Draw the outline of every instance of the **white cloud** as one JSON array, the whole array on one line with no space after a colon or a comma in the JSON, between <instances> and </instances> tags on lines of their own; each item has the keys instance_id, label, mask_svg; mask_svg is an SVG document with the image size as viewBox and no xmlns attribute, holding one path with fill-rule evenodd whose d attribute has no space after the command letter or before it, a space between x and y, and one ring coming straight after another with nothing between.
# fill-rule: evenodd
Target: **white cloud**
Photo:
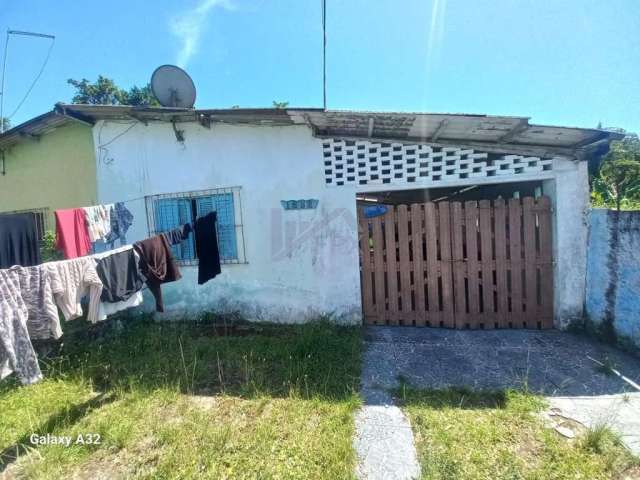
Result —
<instances>
[{"instance_id":1,"label":"white cloud","mask_svg":"<svg viewBox=\"0 0 640 480\"><path fill-rule=\"evenodd\" d=\"M233 8L231 4L228 0L202 0L195 8L178 13L175 17L170 20L169 25L170 30L173 35L178 38L181 43L180 49L176 61L177 65L183 68L187 66L192 57L197 53L199 47L202 34L209 14L211 10L217 7L223 8L229 10Z\"/></svg>"}]
</instances>

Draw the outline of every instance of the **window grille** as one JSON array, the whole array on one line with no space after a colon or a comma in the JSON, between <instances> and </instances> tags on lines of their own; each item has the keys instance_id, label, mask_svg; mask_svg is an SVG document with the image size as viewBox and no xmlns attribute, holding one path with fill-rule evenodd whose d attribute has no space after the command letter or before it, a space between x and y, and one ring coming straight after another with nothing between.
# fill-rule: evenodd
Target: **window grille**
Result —
<instances>
[{"instance_id":1,"label":"window grille","mask_svg":"<svg viewBox=\"0 0 640 480\"><path fill-rule=\"evenodd\" d=\"M148 196L145 196L149 231L150 236L169 231L186 223L194 224L196 219L213 211L217 212L217 235L220 260L222 264L246 263L242 218L241 187L223 188ZM179 244L172 246L173 254L181 265L197 265L198 261L195 246L195 236L192 232L188 238Z\"/></svg>"},{"instance_id":2,"label":"window grille","mask_svg":"<svg viewBox=\"0 0 640 480\"><path fill-rule=\"evenodd\" d=\"M18 210L2 212L0 214L16 214L33 213L35 216L36 224L36 228L38 239L42 242L45 233L49 228L49 208L45 207L41 208Z\"/></svg>"}]
</instances>

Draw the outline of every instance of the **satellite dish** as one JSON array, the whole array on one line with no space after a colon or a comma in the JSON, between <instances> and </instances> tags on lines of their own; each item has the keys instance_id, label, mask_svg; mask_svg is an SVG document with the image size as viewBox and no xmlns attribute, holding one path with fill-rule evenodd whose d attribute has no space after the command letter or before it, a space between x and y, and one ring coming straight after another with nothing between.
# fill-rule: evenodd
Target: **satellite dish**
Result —
<instances>
[{"instance_id":1,"label":"satellite dish","mask_svg":"<svg viewBox=\"0 0 640 480\"><path fill-rule=\"evenodd\" d=\"M153 72L151 79L151 88L154 95L161 105L166 107L193 108L196 97L196 91L195 86L191 78L185 71L178 67L173 65L162 65Z\"/></svg>"}]
</instances>

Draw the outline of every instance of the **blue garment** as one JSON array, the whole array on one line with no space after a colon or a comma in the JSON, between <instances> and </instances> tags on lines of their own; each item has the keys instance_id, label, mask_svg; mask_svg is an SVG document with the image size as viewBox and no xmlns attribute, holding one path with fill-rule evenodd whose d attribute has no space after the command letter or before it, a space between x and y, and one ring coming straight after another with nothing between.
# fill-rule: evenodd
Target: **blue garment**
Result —
<instances>
[{"instance_id":1,"label":"blue garment","mask_svg":"<svg viewBox=\"0 0 640 480\"><path fill-rule=\"evenodd\" d=\"M113 248L114 242L118 239L120 239L120 245L126 245L126 233L133 221L133 215L125 206L123 202L116 202L111 212L111 231L106 239L106 243L110 243L110 248Z\"/></svg>"},{"instance_id":2,"label":"blue garment","mask_svg":"<svg viewBox=\"0 0 640 480\"><path fill-rule=\"evenodd\" d=\"M387 206L383 205L376 205L374 206L368 206L364 207L364 214L365 218L372 218L378 216L384 215L387 211Z\"/></svg>"}]
</instances>

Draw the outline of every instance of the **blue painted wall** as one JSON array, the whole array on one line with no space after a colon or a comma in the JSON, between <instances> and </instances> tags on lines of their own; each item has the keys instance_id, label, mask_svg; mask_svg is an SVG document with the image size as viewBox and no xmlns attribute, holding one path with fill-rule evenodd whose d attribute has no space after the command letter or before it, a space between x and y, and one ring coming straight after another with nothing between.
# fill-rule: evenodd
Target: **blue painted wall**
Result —
<instances>
[{"instance_id":1,"label":"blue painted wall","mask_svg":"<svg viewBox=\"0 0 640 480\"><path fill-rule=\"evenodd\" d=\"M620 340L629 341L640 348L640 212L617 212L601 209L595 209L590 212L590 226L587 268L586 315L593 326L606 326L608 321L612 326L613 330Z\"/></svg>"}]
</instances>

